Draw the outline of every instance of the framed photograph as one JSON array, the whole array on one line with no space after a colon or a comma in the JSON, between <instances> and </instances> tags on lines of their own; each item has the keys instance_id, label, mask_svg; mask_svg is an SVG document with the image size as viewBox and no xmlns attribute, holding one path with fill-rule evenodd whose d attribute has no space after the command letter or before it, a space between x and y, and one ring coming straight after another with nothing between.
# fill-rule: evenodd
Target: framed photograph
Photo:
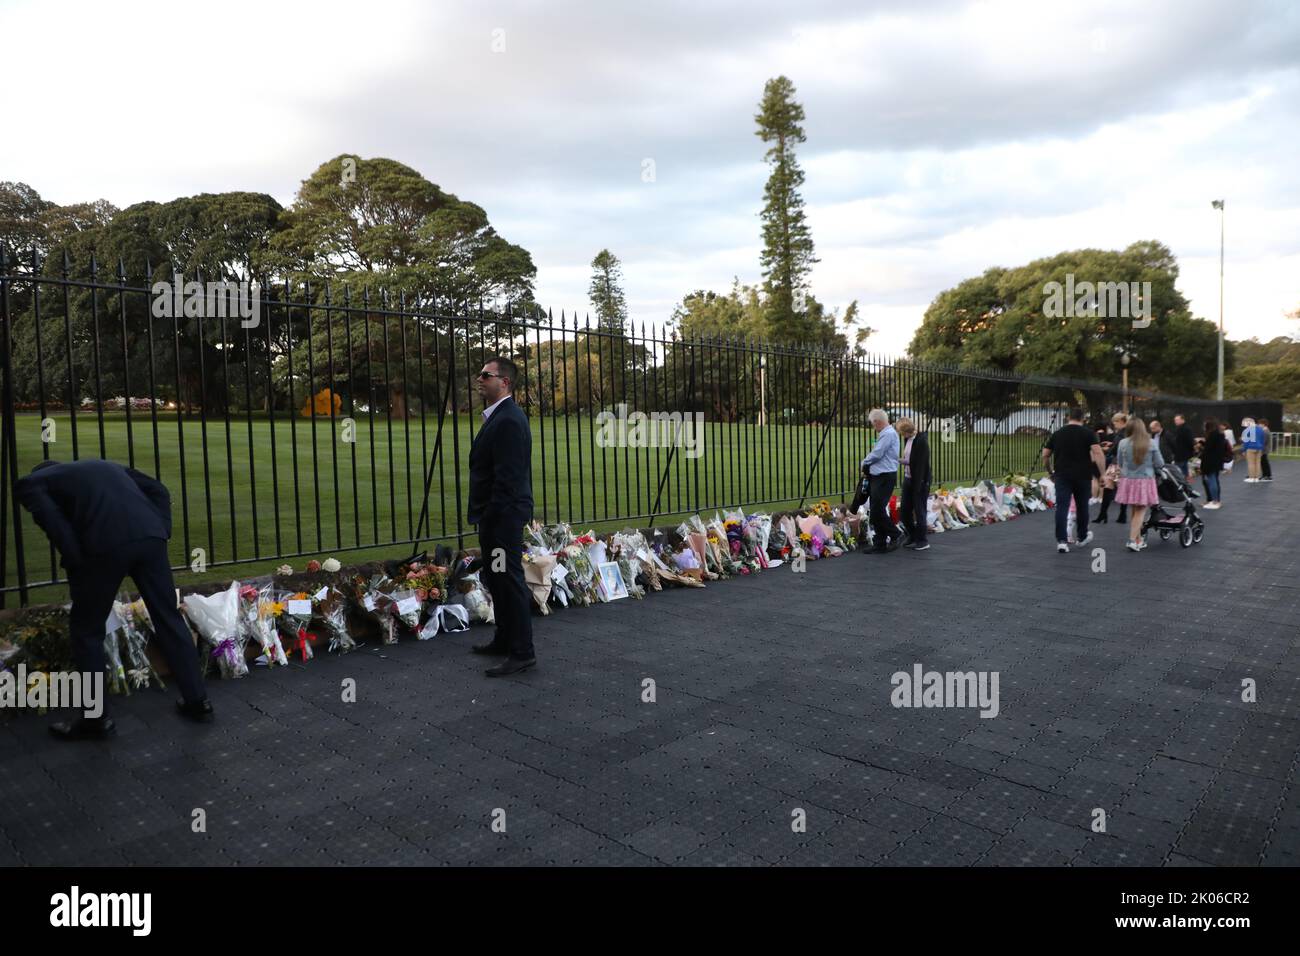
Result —
<instances>
[{"instance_id":1,"label":"framed photograph","mask_svg":"<svg viewBox=\"0 0 1300 956\"><path fill-rule=\"evenodd\" d=\"M618 562L606 562L598 565L601 585L606 600L611 601L629 596Z\"/></svg>"}]
</instances>

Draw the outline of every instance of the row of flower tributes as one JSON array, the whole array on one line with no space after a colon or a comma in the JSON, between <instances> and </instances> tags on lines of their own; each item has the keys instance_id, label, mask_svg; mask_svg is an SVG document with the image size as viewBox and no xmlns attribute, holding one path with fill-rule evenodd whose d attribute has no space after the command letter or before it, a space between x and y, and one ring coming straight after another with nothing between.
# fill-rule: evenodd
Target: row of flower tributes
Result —
<instances>
[{"instance_id":1,"label":"row of flower tributes","mask_svg":"<svg viewBox=\"0 0 1300 956\"><path fill-rule=\"evenodd\" d=\"M454 556L445 546L435 554L345 568L335 559L308 562L302 573L285 564L273 575L186 593L179 603L210 673L225 679L243 678L253 669L308 663L319 650L343 655L365 643L392 644L404 639L429 640L443 631L453 632L494 620L491 597L479 578L482 560L474 549ZM708 518L695 514L674 528L577 533L569 526L532 523L525 532L524 573L537 613L628 598L638 599L667 586L701 588L709 582L771 570L793 562L833 558L871 541L867 516L822 501L800 512L772 514L725 510ZM931 534L1003 521L1054 505L1052 482L1008 474L1001 482L985 481L972 487L938 488L928 501L927 523ZM66 605L27 609L8 622L0 639L0 670L24 665L29 682L48 683L50 674L72 669ZM123 595L105 624L109 690L118 695L164 684L165 666L150 646L153 630L144 603ZM888 504L893 520L899 522L897 495Z\"/></svg>"}]
</instances>

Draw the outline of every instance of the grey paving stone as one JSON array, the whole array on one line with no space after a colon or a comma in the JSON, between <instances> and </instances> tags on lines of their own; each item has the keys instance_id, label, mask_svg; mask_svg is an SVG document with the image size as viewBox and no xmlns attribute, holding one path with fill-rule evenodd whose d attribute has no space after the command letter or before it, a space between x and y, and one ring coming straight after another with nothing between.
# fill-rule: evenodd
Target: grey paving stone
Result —
<instances>
[{"instance_id":1,"label":"grey paving stone","mask_svg":"<svg viewBox=\"0 0 1300 956\"><path fill-rule=\"evenodd\" d=\"M1283 498L1260 496L1206 519L1213 533L1195 549L1154 547L1131 562L1132 576L1080 574L1086 563L1051 552L1050 515L936 538L926 563L850 556L814 563L799 581L815 610L791 616L791 578L778 572L536 619L540 668L509 681L485 681L467 647L482 640L481 628L423 643L411 641L211 685L218 722L199 728L176 719L167 693L113 700L120 736L107 745L61 746L34 715L0 721L0 863L83 865L701 865L1296 865L1300 846L1300 642L1293 517ZM889 676L919 662L928 670L998 670L1001 710L992 720L971 709L893 708ZM860 596L866 583L913 596L886 620L861 617ZM1197 595L1133 631L1117 632L1114 620L1149 611L1152 590ZM344 705L337 693L340 676L356 676L363 699ZM1259 701L1240 701L1241 676L1260 680ZM643 676L658 680L658 703L639 700ZM188 828L195 807L209 814L206 836ZM490 831L491 810L507 811L508 833ZM807 833L790 831L795 806L807 811ZM1281 461L1278 481L1300 479L1300 466ZM1090 830L1098 806L1108 814L1105 834ZM1248 622L1233 617L1248 599L1256 609Z\"/></svg>"}]
</instances>

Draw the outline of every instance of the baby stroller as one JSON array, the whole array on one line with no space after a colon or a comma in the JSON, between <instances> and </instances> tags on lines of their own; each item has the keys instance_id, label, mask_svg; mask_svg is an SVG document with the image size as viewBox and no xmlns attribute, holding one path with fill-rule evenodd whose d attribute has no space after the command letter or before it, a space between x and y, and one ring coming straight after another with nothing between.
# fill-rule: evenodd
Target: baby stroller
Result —
<instances>
[{"instance_id":1,"label":"baby stroller","mask_svg":"<svg viewBox=\"0 0 1300 956\"><path fill-rule=\"evenodd\" d=\"M1149 509L1141 530L1144 536L1150 530L1157 530L1162 541L1177 533L1182 548L1202 541L1205 523L1199 517L1192 501L1200 496L1184 478L1176 466L1166 465L1157 472L1157 492L1161 501L1173 505L1181 505L1181 513L1173 513L1158 504Z\"/></svg>"}]
</instances>

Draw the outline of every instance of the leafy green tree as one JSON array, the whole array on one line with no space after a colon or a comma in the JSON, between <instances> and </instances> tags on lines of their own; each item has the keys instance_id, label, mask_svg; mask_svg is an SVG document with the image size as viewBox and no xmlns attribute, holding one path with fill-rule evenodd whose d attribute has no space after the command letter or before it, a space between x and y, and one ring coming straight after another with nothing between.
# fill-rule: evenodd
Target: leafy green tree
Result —
<instances>
[{"instance_id":1,"label":"leafy green tree","mask_svg":"<svg viewBox=\"0 0 1300 956\"><path fill-rule=\"evenodd\" d=\"M795 146L805 141L803 108L795 99L795 87L788 78L781 76L767 82L755 119L758 128L756 134L768 147L765 158L771 170L764 191L764 206L761 212L763 249L760 259L771 334L778 342L806 342L811 321L801 306L809 272L816 261L811 233L805 220L803 199L800 192L805 177L795 155Z\"/></svg>"},{"instance_id":2,"label":"leafy green tree","mask_svg":"<svg viewBox=\"0 0 1300 956\"><path fill-rule=\"evenodd\" d=\"M1217 331L1214 323L1193 317L1187 301L1177 289L1178 266L1170 250L1159 242L1143 240L1119 252L1089 249L1066 252L1012 269L992 268L939 294L931 304L908 349L914 360L966 368L985 367L1023 374L1119 382L1124 352L1129 352L1131 384L1181 394L1204 395L1215 379ZM1150 322L1144 325L1137 303L1130 301L1129 314L1115 314L1107 300L1084 302L1069 316L1052 307L1052 282L1067 288L1067 280L1075 288L1087 283L1150 283ZM1231 350L1226 351L1224 360L1231 366Z\"/></svg>"},{"instance_id":3,"label":"leafy green tree","mask_svg":"<svg viewBox=\"0 0 1300 956\"><path fill-rule=\"evenodd\" d=\"M387 289L391 293L405 293L411 303L430 303L435 299L463 303L501 299L517 307L530 305L536 270L527 251L502 239L491 226L483 209L444 191L412 168L387 158L363 159L341 155L321 165L301 186L292 206L283 215L285 228L271 239L271 261L280 271L297 279L346 280L355 288Z\"/></svg>"},{"instance_id":4,"label":"leafy green tree","mask_svg":"<svg viewBox=\"0 0 1300 956\"><path fill-rule=\"evenodd\" d=\"M10 262L24 268L30 263L29 254L34 249L43 255L46 251L47 235L47 214L56 204L43 199L35 189L22 182L0 182L0 246L10 258Z\"/></svg>"}]
</instances>

